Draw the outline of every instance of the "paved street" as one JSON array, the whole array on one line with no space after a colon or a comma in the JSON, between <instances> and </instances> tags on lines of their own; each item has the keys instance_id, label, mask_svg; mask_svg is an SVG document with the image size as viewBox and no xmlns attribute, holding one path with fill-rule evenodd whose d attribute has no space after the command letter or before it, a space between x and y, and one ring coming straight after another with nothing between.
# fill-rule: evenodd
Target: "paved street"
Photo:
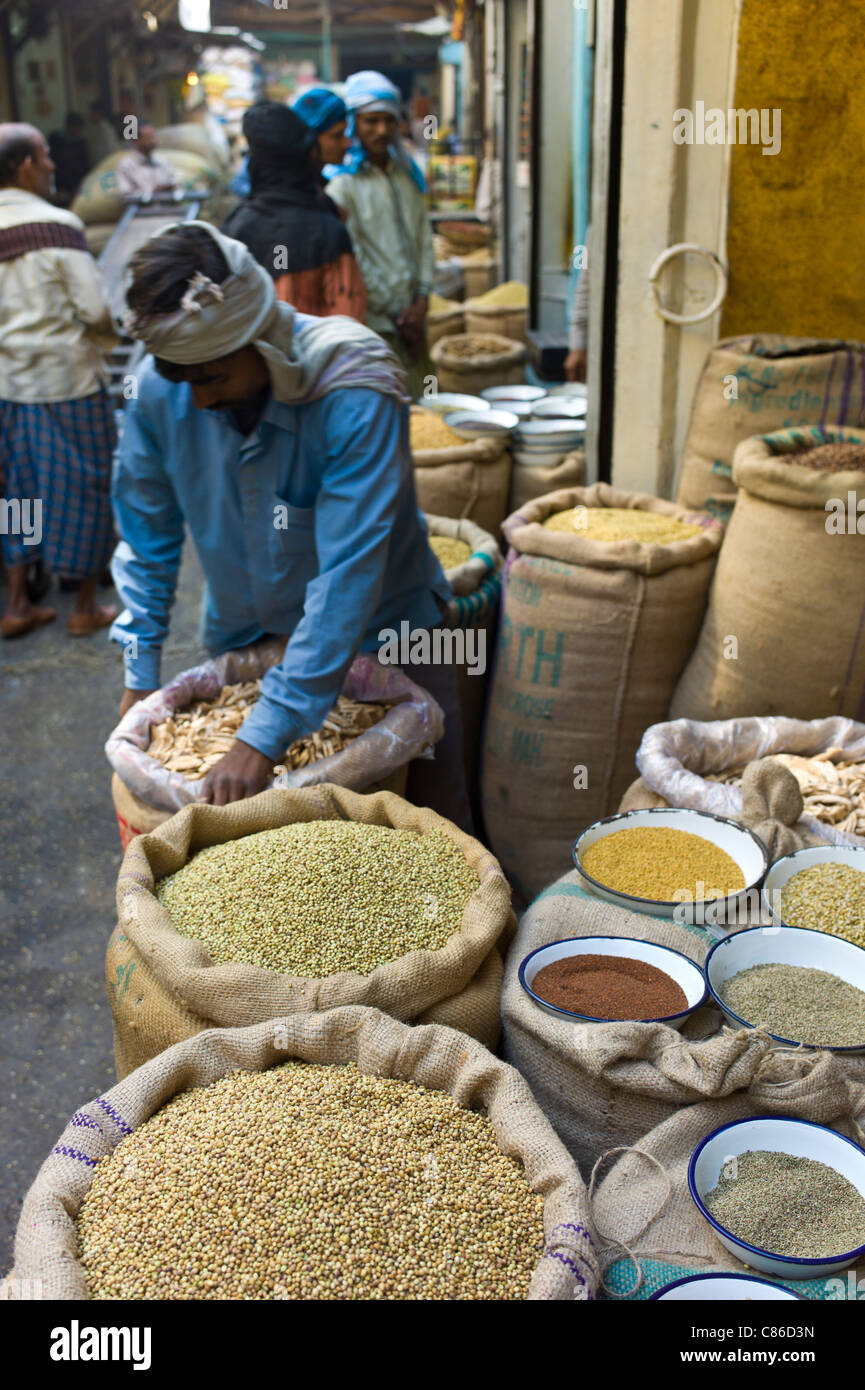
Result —
<instances>
[{"instance_id":1,"label":"paved street","mask_svg":"<svg viewBox=\"0 0 865 1390\"><path fill-rule=\"evenodd\" d=\"M122 683L121 651L104 636L70 640L64 624L74 596L55 592L50 601L61 611L56 623L20 640L0 643L0 722L3 750L3 778L0 790L0 941L0 1064L5 1080L0 1102L4 1140L0 1185L0 1275L10 1268L12 1241L21 1199L67 1119L76 1108L114 1082L110 1013L103 972L105 944L114 924L114 890L121 850L110 794L110 773L102 746L115 721ZM165 679L201 658L197 635L200 576L194 557L183 568L174 625L162 668Z\"/></svg>"}]
</instances>

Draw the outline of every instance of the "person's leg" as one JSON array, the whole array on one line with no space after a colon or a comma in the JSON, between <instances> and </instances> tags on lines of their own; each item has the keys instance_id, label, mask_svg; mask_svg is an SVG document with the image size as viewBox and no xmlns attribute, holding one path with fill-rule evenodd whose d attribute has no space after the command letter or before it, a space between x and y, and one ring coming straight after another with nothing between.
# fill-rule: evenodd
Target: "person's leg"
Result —
<instances>
[{"instance_id":1,"label":"person's leg","mask_svg":"<svg viewBox=\"0 0 865 1390\"><path fill-rule=\"evenodd\" d=\"M5 502L17 502L22 518L26 506L29 526L33 526L38 495L27 439L27 407L18 403L2 401L0 405L0 474L2 478L1 491ZM2 541L8 588L6 606L0 629L4 638L20 636L54 619L57 615L54 609L37 607L31 599L28 589L28 572L32 563L41 559L39 545L28 543L36 539L35 535L13 534L4 530Z\"/></svg>"},{"instance_id":2,"label":"person's leg","mask_svg":"<svg viewBox=\"0 0 865 1390\"><path fill-rule=\"evenodd\" d=\"M455 669L449 665L411 666L401 668L403 673L433 696L443 710L445 727L443 737L435 746L434 760L416 759L409 765L406 797L416 805L427 806L453 822L469 834L474 834L473 820L469 804L463 757L463 737L461 712Z\"/></svg>"}]
</instances>

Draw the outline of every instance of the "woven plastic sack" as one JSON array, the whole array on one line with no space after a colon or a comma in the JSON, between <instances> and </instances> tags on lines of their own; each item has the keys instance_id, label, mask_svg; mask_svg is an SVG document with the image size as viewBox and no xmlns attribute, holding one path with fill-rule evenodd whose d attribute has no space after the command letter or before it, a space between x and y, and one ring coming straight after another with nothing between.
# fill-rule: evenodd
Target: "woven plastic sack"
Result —
<instances>
[{"instance_id":1,"label":"woven plastic sack","mask_svg":"<svg viewBox=\"0 0 865 1390\"><path fill-rule=\"evenodd\" d=\"M652 799L642 804L675 806L742 820L743 788L709 780L709 774L720 774L784 752L810 758L827 756L830 762L865 761L865 724L837 716L806 721L777 716L703 722L683 719L657 724L646 730L635 759L642 780L627 792L628 804L619 809L637 809L641 791ZM801 814L795 828L823 843L865 847L865 838L845 832L810 815Z\"/></svg>"},{"instance_id":2,"label":"woven plastic sack","mask_svg":"<svg viewBox=\"0 0 865 1390\"><path fill-rule=\"evenodd\" d=\"M427 755L443 733L443 715L436 701L400 671L380 664L372 654L356 657L343 685L344 694L364 702L397 701L381 721L337 753L279 775L273 785L294 788L327 782L361 791L385 781L415 758ZM280 638L233 651L178 674L170 683L130 709L106 741L105 750L111 766L129 791L151 808L171 814L199 800L204 779L195 781L168 769L147 753L152 728L197 700L214 700L225 685L259 679L281 659L286 643Z\"/></svg>"},{"instance_id":3,"label":"woven plastic sack","mask_svg":"<svg viewBox=\"0 0 865 1390\"><path fill-rule=\"evenodd\" d=\"M571 1160L538 1108L522 1078L475 1041L441 1025L409 1028L373 1009L348 1006L327 1012L279 1017L244 1029L210 1030L165 1051L106 1093L77 1110L40 1170L24 1202L15 1245L15 1270L6 1284L13 1297L70 1300L87 1298L84 1272L78 1260L75 1220L92 1181L95 1163L179 1092L210 1084L234 1070L261 1071L293 1058L316 1064L356 1064L362 1073L414 1081L433 1090L447 1091L462 1107L486 1110L502 1151L522 1162L531 1188L544 1194L545 1250L530 1284L528 1299L591 1301L597 1288L598 1264L587 1216L585 1189Z\"/></svg>"},{"instance_id":4,"label":"woven plastic sack","mask_svg":"<svg viewBox=\"0 0 865 1390\"><path fill-rule=\"evenodd\" d=\"M211 1026L247 1026L278 1014L312 1011L357 1003L379 1008L404 1021L440 1022L440 1009L448 1010L444 1021L494 1047L499 1036L500 955L514 927L509 888L499 865L483 845L429 809L416 807L387 792L365 795L325 784L300 790L274 790L222 807L196 805L187 807L153 832L133 840L125 854L117 885L118 925L107 944L106 979L113 1018L117 1072L121 1077L171 1044ZM300 977L243 963L215 964L202 942L178 933L154 892L157 881L181 868L199 849L289 824L319 820L351 821L448 835L481 880L467 904L459 928L441 949L410 952L366 975L346 971L321 978Z\"/></svg>"}]
</instances>

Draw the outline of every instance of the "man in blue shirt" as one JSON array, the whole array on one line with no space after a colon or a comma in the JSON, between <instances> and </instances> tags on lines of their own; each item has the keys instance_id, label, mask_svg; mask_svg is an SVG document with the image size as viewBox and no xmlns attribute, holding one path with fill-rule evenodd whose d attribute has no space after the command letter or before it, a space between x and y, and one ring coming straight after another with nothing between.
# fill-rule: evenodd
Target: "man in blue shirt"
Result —
<instances>
[{"instance_id":1,"label":"man in blue shirt","mask_svg":"<svg viewBox=\"0 0 865 1390\"><path fill-rule=\"evenodd\" d=\"M173 226L145 244L133 259L127 327L153 354L140 375L137 398L128 407L112 490L120 541L112 571L126 608L111 632L125 647L127 677L121 713L160 685L160 652L168 631L185 526L192 535L207 580L202 637L211 653L248 645L269 632L289 636L283 661L264 676L260 699L234 745L203 783L203 799L221 805L259 792L291 741L319 727L333 705L355 655L379 648L378 633L407 621L417 630L437 625L450 588L429 546L415 496L402 372L381 338L347 317L311 318L276 300L272 281L242 245L200 222ZM443 705L447 727L434 764L427 764L423 801L466 827L470 823L461 768L461 735L454 668L430 666L409 673Z\"/></svg>"}]
</instances>

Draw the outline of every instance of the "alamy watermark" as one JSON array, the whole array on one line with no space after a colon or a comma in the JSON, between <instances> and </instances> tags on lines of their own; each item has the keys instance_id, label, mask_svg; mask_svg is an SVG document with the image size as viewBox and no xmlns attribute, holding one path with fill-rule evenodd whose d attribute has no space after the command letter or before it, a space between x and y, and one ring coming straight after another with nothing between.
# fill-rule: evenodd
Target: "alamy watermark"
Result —
<instances>
[{"instance_id":1,"label":"alamy watermark","mask_svg":"<svg viewBox=\"0 0 865 1390\"><path fill-rule=\"evenodd\" d=\"M701 145L730 145L741 144L762 145L762 155L777 155L781 149L781 108L725 109L706 107L704 102L696 101L694 109L680 108L673 112L673 139L676 144Z\"/></svg>"},{"instance_id":2,"label":"alamy watermark","mask_svg":"<svg viewBox=\"0 0 865 1390\"><path fill-rule=\"evenodd\" d=\"M40 545L43 532L42 520L43 514L43 504L41 499L0 498L0 534L20 536L24 545Z\"/></svg>"},{"instance_id":3,"label":"alamy watermark","mask_svg":"<svg viewBox=\"0 0 865 1390\"><path fill-rule=\"evenodd\" d=\"M464 665L468 675L482 675L486 670L487 659L486 646L486 630L482 628L412 628L408 620L402 620L398 631L394 628L382 628L378 634L379 647L378 658L382 664L405 666Z\"/></svg>"},{"instance_id":4,"label":"alamy watermark","mask_svg":"<svg viewBox=\"0 0 865 1390\"><path fill-rule=\"evenodd\" d=\"M830 498L825 503L825 510L827 514L825 525L826 532L831 535L856 534L865 535L865 496L859 498L856 492L852 490L847 493L846 501L841 498Z\"/></svg>"}]
</instances>

